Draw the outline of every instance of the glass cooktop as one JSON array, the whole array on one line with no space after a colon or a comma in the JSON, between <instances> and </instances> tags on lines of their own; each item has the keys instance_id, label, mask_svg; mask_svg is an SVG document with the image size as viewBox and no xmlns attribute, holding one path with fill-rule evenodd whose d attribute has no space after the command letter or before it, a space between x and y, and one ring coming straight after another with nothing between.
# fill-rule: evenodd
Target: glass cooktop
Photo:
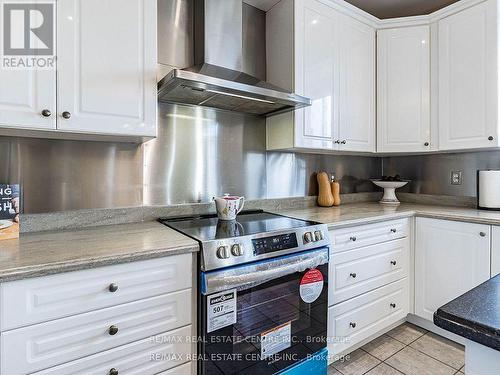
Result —
<instances>
[{"instance_id":1,"label":"glass cooktop","mask_svg":"<svg viewBox=\"0 0 500 375\"><path fill-rule=\"evenodd\" d=\"M160 222L195 239L202 241L208 241L274 231L289 230L314 225L318 223L299 219L291 218L258 210L256 211L244 211L238 215L236 221L229 221L219 220L216 215L204 215L191 217L163 218L159 219Z\"/></svg>"}]
</instances>

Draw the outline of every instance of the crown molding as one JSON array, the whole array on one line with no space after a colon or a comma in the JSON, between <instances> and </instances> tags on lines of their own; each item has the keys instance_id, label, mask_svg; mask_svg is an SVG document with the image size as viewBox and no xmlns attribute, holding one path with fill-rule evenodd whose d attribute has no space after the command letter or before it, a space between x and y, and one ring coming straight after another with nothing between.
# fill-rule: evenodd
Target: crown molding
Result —
<instances>
[{"instance_id":1,"label":"crown molding","mask_svg":"<svg viewBox=\"0 0 500 375\"><path fill-rule=\"evenodd\" d=\"M388 19L380 19L362 10L343 0L318 0L321 2L326 4L341 12L357 19L377 29L381 29L427 25L437 22L442 19L478 4L487 1L485 0L461 0L446 7L427 15L394 18Z\"/></svg>"}]
</instances>

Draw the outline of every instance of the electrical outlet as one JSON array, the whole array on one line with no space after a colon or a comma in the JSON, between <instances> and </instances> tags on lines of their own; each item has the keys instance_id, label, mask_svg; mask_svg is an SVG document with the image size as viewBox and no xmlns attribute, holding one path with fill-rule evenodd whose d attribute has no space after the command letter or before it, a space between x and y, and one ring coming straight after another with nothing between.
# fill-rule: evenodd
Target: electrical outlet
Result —
<instances>
[{"instance_id":1,"label":"electrical outlet","mask_svg":"<svg viewBox=\"0 0 500 375\"><path fill-rule=\"evenodd\" d=\"M450 181L451 185L462 185L462 171L451 171L451 176Z\"/></svg>"}]
</instances>

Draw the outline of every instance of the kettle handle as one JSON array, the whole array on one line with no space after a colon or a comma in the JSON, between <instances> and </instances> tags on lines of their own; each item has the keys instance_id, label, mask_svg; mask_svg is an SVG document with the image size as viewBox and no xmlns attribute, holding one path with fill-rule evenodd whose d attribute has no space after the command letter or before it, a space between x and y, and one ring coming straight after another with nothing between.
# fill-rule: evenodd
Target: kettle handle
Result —
<instances>
[{"instance_id":1,"label":"kettle handle","mask_svg":"<svg viewBox=\"0 0 500 375\"><path fill-rule=\"evenodd\" d=\"M244 206L244 204L245 198L243 197L241 197L240 202L239 209L238 207L237 214L239 214L240 213Z\"/></svg>"}]
</instances>

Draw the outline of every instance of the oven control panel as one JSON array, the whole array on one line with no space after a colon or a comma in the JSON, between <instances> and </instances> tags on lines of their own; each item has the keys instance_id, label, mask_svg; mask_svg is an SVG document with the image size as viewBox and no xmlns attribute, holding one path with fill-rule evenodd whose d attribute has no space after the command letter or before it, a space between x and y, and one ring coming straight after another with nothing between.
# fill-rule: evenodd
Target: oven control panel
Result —
<instances>
[{"instance_id":1,"label":"oven control panel","mask_svg":"<svg viewBox=\"0 0 500 375\"><path fill-rule=\"evenodd\" d=\"M298 245L296 233L288 233L285 234L268 237L253 239L252 240L255 255L259 255L273 252L285 250L298 247Z\"/></svg>"}]
</instances>

